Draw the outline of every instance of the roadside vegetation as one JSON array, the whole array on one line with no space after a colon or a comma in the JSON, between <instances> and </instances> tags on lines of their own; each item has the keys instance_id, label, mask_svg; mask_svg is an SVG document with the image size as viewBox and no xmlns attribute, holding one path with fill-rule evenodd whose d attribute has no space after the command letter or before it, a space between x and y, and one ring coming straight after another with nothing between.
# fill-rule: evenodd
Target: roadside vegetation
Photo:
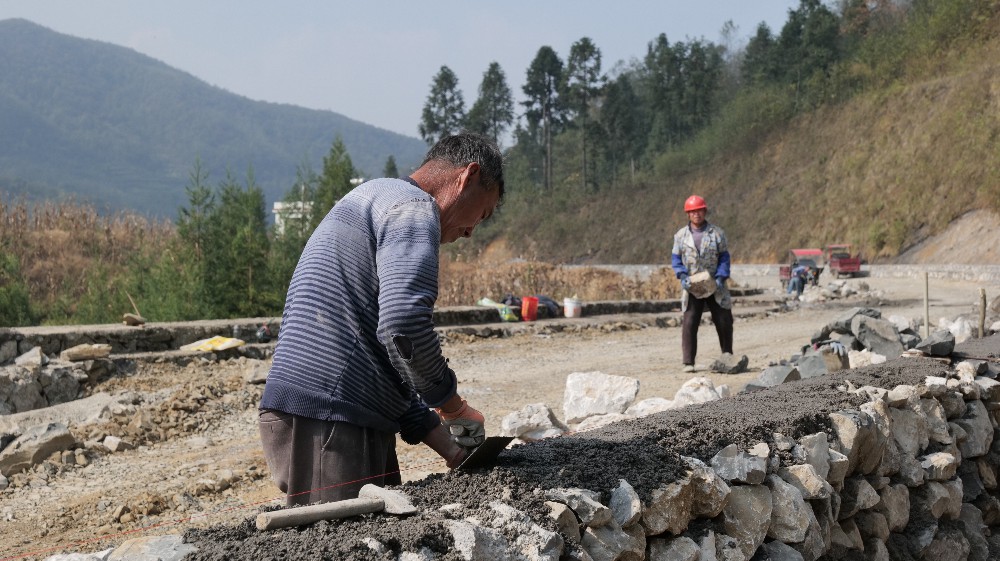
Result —
<instances>
[{"instance_id":1,"label":"roadside vegetation","mask_svg":"<svg viewBox=\"0 0 1000 561\"><path fill-rule=\"evenodd\" d=\"M651 39L643 56L603 71L599 47L586 37L574 43L564 61L551 46L542 46L526 72L524 107L516 107L502 67L490 64L468 113L454 74L445 65L433 78L419 127L428 144L463 128L514 141L507 151L509 195L505 206L474 238L445 248L442 258L440 305L468 305L483 297L532 294L592 299L668 297L677 293L676 282L666 270L641 284L601 270L563 267L557 263L668 263L672 233L685 222L680 203L693 192L709 199L710 219L725 227L736 262L777 262L790 247L816 247L835 242L853 243L871 263L890 259L971 209L1000 210L1000 0L908 0L886 2L802 0L779 31L760 26L745 45L735 44L738 30L727 28L728 45L698 39L673 42L663 35ZM264 195L250 170L242 177L209 178L195 162L187 187L187 203L171 223L125 213L103 213L89 205L68 202L33 205L0 197L0 326L114 322L135 308L150 321L280 315L287 284L308 234L359 174L342 141L335 140L318 173L303 166L283 202L306 211L287 216L280 228L268 224ZM392 156L383 172L398 173Z\"/></svg>"}]
</instances>

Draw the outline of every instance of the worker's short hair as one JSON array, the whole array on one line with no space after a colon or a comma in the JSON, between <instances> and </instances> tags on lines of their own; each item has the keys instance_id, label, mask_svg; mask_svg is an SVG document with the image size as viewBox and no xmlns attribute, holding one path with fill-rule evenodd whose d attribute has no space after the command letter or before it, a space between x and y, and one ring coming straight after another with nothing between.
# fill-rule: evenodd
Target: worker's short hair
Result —
<instances>
[{"instance_id":1,"label":"worker's short hair","mask_svg":"<svg viewBox=\"0 0 1000 561\"><path fill-rule=\"evenodd\" d=\"M439 141L430 149L420 166L433 161L440 161L448 163L456 167L462 167L472 163L478 164L480 169L480 183L489 190L495 185L499 188L499 201L503 200L505 188L503 172L503 156L499 148L494 141L484 135L468 132L463 132L458 134L445 137Z\"/></svg>"}]
</instances>

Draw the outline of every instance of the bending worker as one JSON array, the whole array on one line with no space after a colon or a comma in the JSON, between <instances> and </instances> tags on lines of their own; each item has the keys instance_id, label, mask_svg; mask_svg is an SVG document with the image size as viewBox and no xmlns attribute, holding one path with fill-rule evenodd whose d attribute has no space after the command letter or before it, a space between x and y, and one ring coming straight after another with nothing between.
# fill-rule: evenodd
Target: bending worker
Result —
<instances>
[{"instance_id":1,"label":"bending worker","mask_svg":"<svg viewBox=\"0 0 1000 561\"><path fill-rule=\"evenodd\" d=\"M672 267L684 290L682 294L682 355L685 372L693 372L697 350L697 335L704 308L708 307L717 332L722 353L732 353L733 333L732 299L725 282L730 276L730 257L727 240L723 230L707 221L707 204L701 196L693 195L684 202L684 208L690 222L675 234L672 252ZM713 294L705 298L697 298L689 293L690 285L689 276L706 270L715 280L717 287Z\"/></svg>"},{"instance_id":2,"label":"bending worker","mask_svg":"<svg viewBox=\"0 0 1000 561\"><path fill-rule=\"evenodd\" d=\"M492 215L504 195L502 156L495 143L477 134L461 134L444 138L431 148L420 167L407 178L371 180L358 186L338 202L311 235L291 279L274 357L260 405L259 428L267 465L289 506L354 498L364 484L388 485L401 483L395 447L396 432L409 444L424 442L454 467L485 437L483 415L459 397L455 373L449 368L434 330L432 312L438 292L439 246L471 235L477 226Z\"/></svg>"}]
</instances>

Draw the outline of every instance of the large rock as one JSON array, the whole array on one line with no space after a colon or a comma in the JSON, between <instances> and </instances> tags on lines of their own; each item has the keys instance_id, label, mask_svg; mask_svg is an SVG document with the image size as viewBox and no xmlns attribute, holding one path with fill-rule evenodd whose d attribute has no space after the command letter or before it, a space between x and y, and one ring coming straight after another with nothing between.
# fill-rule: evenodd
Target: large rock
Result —
<instances>
[{"instance_id":1,"label":"large rock","mask_svg":"<svg viewBox=\"0 0 1000 561\"><path fill-rule=\"evenodd\" d=\"M141 537L130 539L120 545L107 557L107 561L180 561L188 554L198 551L194 545L183 543L183 537L178 535L157 536Z\"/></svg>"},{"instance_id":2,"label":"large rock","mask_svg":"<svg viewBox=\"0 0 1000 561\"><path fill-rule=\"evenodd\" d=\"M692 539L685 536L672 539L655 539L649 540L649 554L648 561L704 561L700 546ZM714 543L712 553L714 560Z\"/></svg>"},{"instance_id":3,"label":"large rock","mask_svg":"<svg viewBox=\"0 0 1000 561\"><path fill-rule=\"evenodd\" d=\"M856 316L861 315L873 318L881 318L881 313L878 309L856 307L849 310L832 322L828 324L817 333L813 335L811 342L817 343L827 339L833 333L848 335L852 335L852 322Z\"/></svg>"},{"instance_id":4,"label":"large rock","mask_svg":"<svg viewBox=\"0 0 1000 561\"><path fill-rule=\"evenodd\" d=\"M880 496L867 480L862 477L851 477L845 481L844 487L840 494L842 500L838 519L843 520L854 516L857 512L874 507L880 500Z\"/></svg>"},{"instance_id":5,"label":"large rock","mask_svg":"<svg viewBox=\"0 0 1000 561\"><path fill-rule=\"evenodd\" d=\"M564 541L560 534L546 529L534 522L528 514L499 501L490 503L490 507L496 515L490 522L491 526L499 530L508 536L515 536L509 543L509 549L517 553L531 552L530 556L525 558L535 561L558 561L563 553Z\"/></svg>"},{"instance_id":6,"label":"large rock","mask_svg":"<svg viewBox=\"0 0 1000 561\"><path fill-rule=\"evenodd\" d=\"M701 403L717 400L722 398L723 396L710 379L706 377L695 377L685 382L675 394L673 401L674 407L681 407L692 404Z\"/></svg>"},{"instance_id":7,"label":"large rock","mask_svg":"<svg viewBox=\"0 0 1000 561\"><path fill-rule=\"evenodd\" d=\"M964 459L975 458L984 455L988 451L993 439L994 431L989 412L984 404L979 400L967 402L967 413L961 418L954 422L966 432L967 438L958 445Z\"/></svg>"},{"instance_id":8,"label":"large rock","mask_svg":"<svg viewBox=\"0 0 1000 561\"><path fill-rule=\"evenodd\" d=\"M924 456L919 459L921 466L925 471L925 480L930 481L946 481L954 477L957 472L959 465L959 461L954 455L944 452L936 452Z\"/></svg>"},{"instance_id":9,"label":"large rock","mask_svg":"<svg viewBox=\"0 0 1000 561\"><path fill-rule=\"evenodd\" d=\"M677 535L683 532L687 527L692 517L691 511L694 500L694 489L689 478L662 486L652 491L649 502L644 507L641 522L647 536L657 535L667 532Z\"/></svg>"},{"instance_id":10,"label":"large rock","mask_svg":"<svg viewBox=\"0 0 1000 561\"><path fill-rule=\"evenodd\" d=\"M827 433L823 432L805 436L799 439L798 444L793 448L792 452L793 456L798 462L811 464L815 469L817 474L822 478L827 479L830 471L830 450Z\"/></svg>"},{"instance_id":11,"label":"large rock","mask_svg":"<svg viewBox=\"0 0 1000 561\"><path fill-rule=\"evenodd\" d=\"M620 479L618 487L612 491L609 506L615 521L621 527L626 528L638 523L641 518L642 512L642 503L637 493L631 485L624 479Z\"/></svg>"},{"instance_id":12,"label":"large rock","mask_svg":"<svg viewBox=\"0 0 1000 561\"><path fill-rule=\"evenodd\" d=\"M731 353L723 353L721 356L713 361L710 366L710 370L713 372L729 374L736 374L746 371L749 361L746 355L737 356Z\"/></svg>"},{"instance_id":13,"label":"large rock","mask_svg":"<svg viewBox=\"0 0 1000 561\"><path fill-rule=\"evenodd\" d=\"M67 361L83 361L109 357L112 349L111 345L103 344L80 344L62 351L59 356L60 360Z\"/></svg>"},{"instance_id":14,"label":"large rock","mask_svg":"<svg viewBox=\"0 0 1000 561\"><path fill-rule=\"evenodd\" d=\"M628 407L624 414L633 417L642 417L668 410L676 408L674 402L665 398L659 397L651 397L637 402Z\"/></svg>"},{"instance_id":15,"label":"large rock","mask_svg":"<svg viewBox=\"0 0 1000 561\"><path fill-rule=\"evenodd\" d=\"M49 423L42 425L37 425L28 429L0 452L0 475L9 476L30 468L46 459L53 453L69 449L76 443L65 424L59 423Z\"/></svg>"},{"instance_id":16,"label":"large rock","mask_svg":"<svg viewBox=\"0 0 1000 561\"><path fill-rule=\"evenodd\" d=\"M910 502L908 488L902 484L896 484L887 486L878 492L880 499L875 507L877 511L883 515L891 532L899 532L903 530L909 522Z\"/></svg>"},{"instance_id":17,"label":"large rock","mask_svg":"<svg viewBox=\"0 0 1000 561\"><path fill-rule=\"evenodd\" d=\"M758 485L744 485L731 488L730 498L723 510L722 524L726 534L736 539L742 552L747 559L753 556L757 549L764 541L770 524L773 506L771 492L766 486Z\"/></svg>"},{"instance_id":18,"label":"large rock","mask_svg":"<svg viewBox=\"0 0 1000 561\"><path fill-rule=\"evenodd\" d=\"M809 508L798 489L775 475L769 475L765 483L771 492L772 500L772 512L770 524L767 531L767 536L787 543L801 542L805 539L807 530L809 526Z\"/></svg>"},{"instance_id":19,"label":"large rock","mask_svg":"<svg viewBox=\"0 0 1000 561\"><path fill-rule=\"evenodd\" d=\"M802 554L788 545L779 541L774 541L763 544L760 551L763 551L769 561L803 561L804 558Z\"/></svg>"},{"instance_id":20,"label":"large rock","mask_svg":"<svg viewBox=\"0 0 1000 561\"><path fill-rule=\"evenodd\" d=\"M702 271L689 277L690 282L689 293L696 298L703 299L714 294L717 288L716 280L706 271Z\"/></svg>"},{"instance_id":21,"label":"large rock","mask_svg":"<svg viewBox=\"0 0 1000 561\"><path fill-rule=\"evenodd\" d=\"M848 474L857 471L864 474L872 473L880 464L888 440L876 424L876 420L870 415L863 411L850 410L831 413L829 416L836 434L839 451L848 457L849 463Z\"/></svg>"},{"instance_id":22,"label":"large rock","mask_svg":"<svg viewBox=\"0 0 1000 561\"><path fill-rule=\"evenodd\" d=\"M890 408L893 424L893 437L904 455L916 456L929 445L929 436L926 418L921 415L907 409Z\"/></svg>"},{"instance_id":23,"label":"large rock","mask_svg":"<svg viewBox=\"0 0 1000 561\"><path fill-rule=\"evenodd\" d=\"M587 527L583 535L581 542L584 549L594 561L641 561L645 558L646 540L646 535L639 526L632 529L623 529L613 522L609 524L595 528Z\"/></svg>"},{"instance_id":24,"label":"large rock","mask_svg":"<svg viewBox=\"0 0 1000 561\"><path fill-rule=\"evenodd\" d=\"M557 419L551 409L545 403L536 403L527 405L521 409L505 416L501 421L500 434L506 436L514 436L526 441L533 441L562 434L569 430L567 426Z\"/></svg>"},{"instance_id":25,"label":"large rock","mask_svg":"<svg viewBox=\"0 0 1000 561\"><path fill-rule=\"evenodd\" d=\"M802 379L807 379L826 375L829 371L826 362L820 354L816 353L811 353L800 358L797 362L797 368Z\"/></svg>"},{"instance_id":26,"label":"large rock","mask_svg":"<svg viewBox=\"0 0 1000 561\"><path fill-rule=\"evenodd\" d=\"M599 494L589 490L576 488L558 488L545 491L546 499L563 503L571 508L585 526L602 526L612 521L612 511L599 501Z\"/></svg>"},{"instance_id":27,"label":"large rock","mask_svg":"<svg viewBox=\"0 0 1000 561\"><path fill-rule=\"evenodd\" d=\"M904 350L899 338L899 333L891 322L862 315L857 315L852 319L851 330L855 337L868 349L889 359L899 357Z\"/></svg>"},{"instance_id":28,"label":"large rock","mask_svg":"<svg viewBox=\"0 0 1000 561\"><path fill-rule=\"evenodd\" d=\"M564 415L567 423L578 423L591 416L613 413L623 413L634 400L639 390L639 381L632 378L610 375L599 372L574 372L567 377L564 399Z\"/></svg>"},{"instance_id":29,"label":"large rock","mask_svg":"<svg viewBox=\"0 0 1000 561\"><path fill-rule=\"evenodd\" d=\"M950 356L954 349L956 342L955 336L949 331L945 329L943 330L936 330L914 347L914 349L922 352L931 356L945 357Z\"/></svg>"},{"instance_id":30,"label":"large rock","mask_svg":"<svg viewBox=\"0 0 1000 561\"><path fill-rule=\"evenodd\" d=\"M833 490L832 486L823 478L819 477L812 465L808 464L796 465L780 468L777 473L779 477L797 488L804 498L809 499L824 499L829 498Z\"/></svg>"},{"instance_id":31,"label":"large rock","mask_svg":"<svg viewBox=\"0 0 1000 561\"><path fill-rule=\"evenodd\" d=\"M720 514L728 500L731 488L727 484L714 470L698 460L693 458L684 458L692 466L692 470L688 475L692 494L691 507L691 513L692 517L713 518Z\"/></svg>"},{"instance_id":32,"label":"large rock","mask_svg":"<svg viewBox=\"0 0 1000 561\"><path fill-rule=\"evenodd\" d=\"M792 365L777 365L765 368L758 377L756 381L757 385L765 387L771 387L791 381L801 380L800 374L796 367Z\"/></svg>"},{"instance_id":33,"label":"large rock","mask_svg":"<svg viewBox=\"0 0 1000 561\"><path fill-rule=\"evenodd\" d=\"M734 482L746 483L754 485L762 483L767 473L767 463L766 459L741 450L734 444L725 447L712 458L710 463L715 472L728 483Z\"/></svg>"}]
</instances>

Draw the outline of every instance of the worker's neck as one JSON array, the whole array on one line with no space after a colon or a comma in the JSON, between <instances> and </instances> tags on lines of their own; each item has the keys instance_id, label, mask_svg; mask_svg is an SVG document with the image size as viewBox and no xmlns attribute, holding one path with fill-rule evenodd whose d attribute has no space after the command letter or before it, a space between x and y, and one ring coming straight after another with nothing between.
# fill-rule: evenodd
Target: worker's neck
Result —
<instances>
[{"instance_id":1,"label":"worker's neck","mask_svg":"<svg viewBox=\"0 0 1000 561\"><path fill-rule=\"evenodd\" d=\"M689 226L692 230L703 231L707 228L708 224L706 220L705 222L702 222L700 226L694 224L693 222L689 222Z\"/></svg>"}]
</instances>

